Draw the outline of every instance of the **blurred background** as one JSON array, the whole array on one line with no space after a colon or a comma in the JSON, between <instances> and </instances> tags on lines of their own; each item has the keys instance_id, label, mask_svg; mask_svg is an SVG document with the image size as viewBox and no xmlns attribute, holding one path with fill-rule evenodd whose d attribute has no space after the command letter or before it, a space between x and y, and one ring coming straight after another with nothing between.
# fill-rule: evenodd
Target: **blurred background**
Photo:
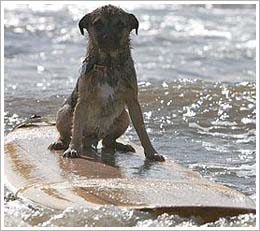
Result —
<instances>
[{"instance_id":1,"label":"blurred background","mask_svg":"<svg viewBox=\"0 0 260 231\"><path fill-rule=\"evenodd\" d=\"M139 35L131 34L132 52L139 83L139 98L141 103L147 129L154 145L164 155L200 173L211 180L227 185L246 194L255 200L256 194L255 180L256 170L256 23L256 12L255 5L199 5L149 4L134 2L114 2L113 4L135 14L140 24ZM82 2L75 4L43 4L39 2L27 4L5 3L4 18L4 32L5 72L4 80L5 110L5 134L9 132L19 123L34 114L54 119L57 110L72 90L79 75L82 60L86 52L87 36L81 36L78 27L79 19L97 7L108 2ZM11 200L11 193L6 189L5 206L6 225L25 226L34 224L39 226L62 225L100 226L105 225L118 226L193 226L200 225L194 219L187 220L172 216L150 217L146 214L137 215L130 211L125 212L114 208L108 208L94 213L99 215L98 221L93 221L90 214L79 216L81 210L65 211L61 214L62 219L52 212L43 209L37 210L18 200ZM248 214L230 219L223 219L206 226L246 226L255 225L255 215ZM132 126L127 130L127 135L133 142L140 142ZM35 211L40 211L41 219L35 215ZM118 216L108 216L114 213Z\"/></svg>"}]
</instances>

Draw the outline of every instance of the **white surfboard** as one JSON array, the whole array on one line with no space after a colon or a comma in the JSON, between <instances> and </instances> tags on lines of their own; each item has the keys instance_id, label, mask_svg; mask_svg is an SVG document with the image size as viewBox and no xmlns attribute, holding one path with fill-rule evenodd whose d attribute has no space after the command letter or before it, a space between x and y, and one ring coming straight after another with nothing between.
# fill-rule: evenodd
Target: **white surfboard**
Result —
<instances>
[{"instance_id":1,"label":"white surfboard","mask_svg":"<svg viewBox=\"0 0 260 231\"><path fill-rule=\"evenodd\" d=\"M255 213L255 205L253 201L242 193L224 186L208 181L198 173L184 167L170 160L163 162L147 162L144 158L143 149L139 146L132 143L137 153L115 154L100 153L95 156L84 155L80 158L72 159L66 159L62 157L62 151L51 151L47 149L48 145L57 139L58 134L54 125L39 121L22 126L16 129L5 137L5 152L4 159L5 183L17 196L28 200L39 205L50 208L62 210L70 206L81 205L93 208L97 208L104 205L110 205L153 212L159 214L166 212L186 217L193 216L199 216L206 222L212 221L224 216L232 216L247 213Z\"/></svg>"}]
</instances>

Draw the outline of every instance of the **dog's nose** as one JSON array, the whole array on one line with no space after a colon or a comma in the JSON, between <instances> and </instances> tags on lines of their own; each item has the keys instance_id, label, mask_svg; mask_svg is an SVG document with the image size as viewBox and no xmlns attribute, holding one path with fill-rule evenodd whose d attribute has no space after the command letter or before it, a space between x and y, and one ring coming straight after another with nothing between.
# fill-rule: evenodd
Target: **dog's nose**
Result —
<instances>
[{"instance_id":1,"label":"dog's nose","mask_svg":"<svg viewBox=\"0 0 260 231\"><path fill-rule=\"evenodd\" d=\"M104 34L103 37L103 39L108 39L108 35L106 34Z\"/></svg>"},{"instance_id":2,"label":"dog's nose","mask_svg":"<svg viewBox=\"0 0 260 231\"><path fill-rule=\"evenodd\" d=\"M113 35L112 35L109 33L104 33L102 37L103 37L104 40L113 40Z\"/></svg>"}]
</instances>

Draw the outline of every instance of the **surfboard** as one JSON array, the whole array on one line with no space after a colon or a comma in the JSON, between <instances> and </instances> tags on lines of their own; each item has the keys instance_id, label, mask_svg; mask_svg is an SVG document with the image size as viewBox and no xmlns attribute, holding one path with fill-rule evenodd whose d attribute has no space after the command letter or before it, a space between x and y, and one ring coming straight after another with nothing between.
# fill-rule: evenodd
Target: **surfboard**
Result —
<instances>
[{"instance_id":1,"label":"surfboard","mask_svg":"<svg viewBox=\"0 0 260 231\"><path fill-rule=\"evenodd\" d=\"M210 181L204 178L198 173L184 167L172 160L167 160L163 162L150 162L145 160L142 147L132 143L123 138L120 142L131 144L135 149L137 153L105 153L99 150L96 155L85 153L80 158L68 159L62 157L62 151L51 151L47 148L49 144L57 139L58 134L54 125L40 119L21 125L5 137L4 171L5 175L5 184L19 197L41 206L61 210L77 205L92 208L98 208L105 205L109 205L161 214L165 212L178 215L183 217L198 216L205 222L213 221L221 217L249 213L255 213L255 203L247 196L233 189Z\"/></svg>"}]
</instances>

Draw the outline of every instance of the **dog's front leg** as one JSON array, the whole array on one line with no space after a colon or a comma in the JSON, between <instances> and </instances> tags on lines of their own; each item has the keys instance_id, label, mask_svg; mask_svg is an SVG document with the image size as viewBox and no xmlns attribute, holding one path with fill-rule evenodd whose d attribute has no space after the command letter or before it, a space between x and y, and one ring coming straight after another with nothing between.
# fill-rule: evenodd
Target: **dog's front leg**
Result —
<instances>
[{"instance_id":1,"label":"dog's front leg","mask_svg":"<svg viewBox=\"0 0 260 231\"><path fill-rule=\"evenodd\" d=\"M163 161L165 160L163 156L158 154L154 148L151 143L148 135L145 128L143 117L140 105L138 101L137 96L136 94L132 94L128 101L127 99L127 104L129 111L130 116L134 126L140 139L142 146L143 146L145 155L147 159L155 161Z\"/></svg>"},{"instance_id":2,"label":"dog's front leg","mask_svg":"<svg viewBox=\"0 0 260 231\"><path fill-rule=\"evenodd\" d=\"M63 157L71 158L75 158L80 157L81 146L83 137L82 126L83 128L82 120L84 111L82 109L83 104L79 101L76 106L75 109L73 117L72 140L71 138L71 141L69 147L63 154Z\"/></svg>"}]
</instances>

